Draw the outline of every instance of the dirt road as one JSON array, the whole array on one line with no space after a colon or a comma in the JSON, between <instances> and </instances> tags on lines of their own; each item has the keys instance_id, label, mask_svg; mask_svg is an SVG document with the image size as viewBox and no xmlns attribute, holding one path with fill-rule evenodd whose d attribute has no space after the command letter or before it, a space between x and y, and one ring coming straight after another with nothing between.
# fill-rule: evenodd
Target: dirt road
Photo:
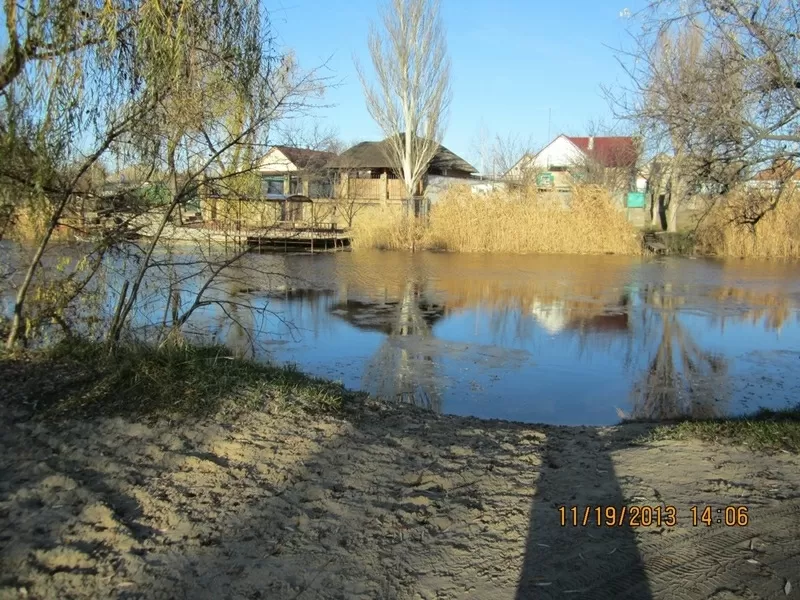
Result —
<instances>
[{"instance_id":1,"label":"dirt road","mask_svg":"<svg viewBox=\"0 0 800 600\"><path fill-rule=\"evenodd\" d=\"M587 598L678 599L800 598L800 457L788 454L768 455L696 442L635 443L644 427L596 428L556 428L434 416L411 409L367 405L342 419L257 413L229 422L135 424L119 419L46 425L5 413L0 440L0 598L257 598L278 599L393 598ZM582 524L585 506L675 506L676 526L629 527L628 522L612 527ZM722 508L728 505L748 506L748 526L692 526L690 506ZM578 506L579 526L561 526L559 506Z\"/></svg>"}]
</instances>

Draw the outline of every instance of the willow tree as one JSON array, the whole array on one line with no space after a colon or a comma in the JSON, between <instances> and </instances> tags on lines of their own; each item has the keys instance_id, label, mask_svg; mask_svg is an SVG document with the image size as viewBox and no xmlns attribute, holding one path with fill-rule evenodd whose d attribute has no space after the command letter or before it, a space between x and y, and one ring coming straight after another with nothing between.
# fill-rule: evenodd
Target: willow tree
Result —
<instances>
[{"instance_id":1,"label":"willow tree","mask_svg":"<svg viewBox=\"0 0 800 600\"><path fill-rule=\"evenodd\" d=\"M439 0L389 0L381 12L381 28L373 25L369 35L368 46L375 77L374 85L359 65L358 70L365 94L368 111L386 136L385 152L394 170L404 183L408 207L413 203L415 216L419 216L420 206L414 199L430 162L439 150L446 114L450 99L450 62L448 57L444 29L439 16Z\"/></svg>"},{"instance_id":2,"label":"willow tree","mask_svg":"<svg viewBox=\"0 0 800 600\"><path fill-rule=\"evenodd\" d=\"M254 77L240 80L229 70L235 64L221 63L212 55L209 60L198 62L198 79L184 82L186 89L160 103L150 124L130 140L140 161L147 156L152 162L152 171L160 173L165 188L169 190L164 203L158 207L152 239L145 249L136 272L120 292L119 306L106 337L110 343L116 342L139 300L139 293L147 271L154 266L152 258L163 232L174 214L202 187L212 188L229 202L249 201L260 192L260 179L257 171L261 152L266 145L269 127L278 120L303 108L308 95L320 91L321 82L311 73L300 73L291 54L265 63ZM178 289L170 289L167 302L173 303L171 332L178 332L196 310L213 303L222 304L219 300L209 300L205 295L219 276L241 259L246 249L220 258L209 255L197 263L196 275L205 279L184 310L175 300Z\"/></svg>"},{"instance_id":3,"label":"willow tree","mask_svg":"<svg viewBox=\"0 0 800 600\"><path fill-rule=\"evenodd\" d=\"M160 163L170 165L173 176L180 169L189 175L179 187L174 179L165 216L187 196L187 191L220 157L229 155L234 147L248 144L285 105L286 95L273 95L274 71L286 63L272 53L266 16L258 4L243 0L84 0L57 3L33 0L25 4L5 2L8 43L0 51L0 150L6 159L0 166L0 185L14 188L14 197L36 206L44 215L45 225L16 294L12 324L5 344L11 348L18 339L24 322L25 302L41 260L78 183L94 165L113 154L135 155L155 170ZM209 106L195 95L213 72L250 112L232 132L219 120L204 118ZM192 147L193 152L179 157L178 150Z\"/></svg>"}]
</instances>

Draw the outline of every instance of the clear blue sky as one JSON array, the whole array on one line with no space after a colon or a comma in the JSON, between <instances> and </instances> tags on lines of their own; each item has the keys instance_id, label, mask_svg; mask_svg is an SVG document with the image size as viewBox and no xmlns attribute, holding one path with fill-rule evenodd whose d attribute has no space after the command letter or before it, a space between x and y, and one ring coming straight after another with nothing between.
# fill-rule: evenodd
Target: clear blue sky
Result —
<instances>
[{"instance_id":1,"label":"clear blue sky","mask_svg":"<svg viewBox=\"0 0 800 600\"><path fill-rule=\"evenodd\" d=\"M607 101L602 97L600 85L625 80L610 48L630 45L627 29L635 24L619 15L626 8L635 13L645 0L572 0L546 3L535 0L440 0L452 66L452 101L444 144L479 167L475 144L482 129L492 137L514 135L538 149L558 133L583 135L588 121L601 119L613 125ZM379 139L383 136L368 115L353 59L354 54L369 69L367 42L370 21L376 21L381 0L261 0L270 12L275 39L282 50L294 50L305 70L328 64L322 74L341 83L329 90L323 102L328 106L315 112L321 125L334 128L345 143ZM0 12L0 50L6 49L5 20ZM548 127L548 110L552 116Z\"/></svg>"},{"instance_id":2,"label":"clear blue sky","mask_svg":"<svg viewBox=\"0 0 800 600\"><path fill-rule=\"evenodd\" d=\"M582 135L589 119L611 121L609 106L599 87L625 78L608 46L616 48L630 43L625 29L633 24L619 15L626 7L635 13L642 0L576 0L544 3L531 0L440 0L452 65L453 97L444 144L466 158L476 159L473 141L482 127L493 135L515 134L540 146L548 141L548 110L552 110L551 138L560 133ZM342 82L328 93L325 102L330 105L318 112L322 125L335 127L345 142L382 138L366 110L361 87L354 65L353 55L368 67L367 38L370 20L377 20L378 0L263 0L270 13L279 45L295 50L302 67L309 68L328 62L329 74Z\"/></svg>"}]
</instances>

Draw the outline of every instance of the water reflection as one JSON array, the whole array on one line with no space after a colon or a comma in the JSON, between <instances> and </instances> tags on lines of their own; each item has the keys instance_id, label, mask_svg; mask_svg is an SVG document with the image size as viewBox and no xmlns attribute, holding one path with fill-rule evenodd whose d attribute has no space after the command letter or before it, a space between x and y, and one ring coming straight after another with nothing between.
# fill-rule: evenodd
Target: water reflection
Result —
<instances>
[{"instance_id":1,"label":"water reflection","mask_svg":"<svg viewBox=\"0 0 800 600\"><path fill-rule=\"evenodd\" d=\"M364 371L360 386L384 398L400 398L435 410L448 399L441 390L454 380L446 366L465 350L447 332L437 344L437 332L459 315L474 324L473 338L481 338L481 329L488 329L492 346L506 348L516 345L541 356L572 346L571 356L581 360L573 364L558 363L565 389L569 378L583 381L584 402L590 402L594 394L586 392L598 374L579 363L596 361L603 352L623 368L628 406L620 396L614 403L618 416L635 419L667 420L688 416L702 419L742 409L732 406L731 359L721 347L704 348L684 320L702 316L704 334L719 326L724 336L725 324L733 325L738 337L748 328L742 325L762 326L765 331L779 330L795 314L796 278L778 279L779 287L789 287L784 291L767 291L751 280L756 289L731 286L725 280L730 275L716 263L664 261L660 264L612 260L596 269L608 257L585 259L535 257L533 269L514 269L510 264L502 271L460 269L458 274L437 265L438 257L425 257L411 272L418 277L396 297L397 279L382 278L379 292L365 288L364 282L380 280L370 272L370 264L360 257L352 271L342 270L350 296L383 297L381 303L346 298L331 311L358 329L380 332L386 336ZM529 376L528 403L537 404L537 380L543 368L529 362L526 368ZM690 266L683 273L675 268ZM471 380L470 391L478 387Z\"/></svg>"},{"instance_id":2,"label":"water reflection","mask_svg":"<svg viewBox=\"0 0 800 600\"><path fill-rule=\"evenodd\" d=\"M645 260L610 256L573 257L424 254L355 252L321 256L250 255L207 290L211 304L194 314L182 332L227 344L242 356L297 363L300 368L391 400L409 402L440 412L561 424L610 424L624 417L653 420L743 412L763 406L782 407L800 396L800 377L795 374L800 338L800 274L791 264L677 259ZM193 272L191 255L173 272L155 269L147 281L147 294L134 324L146 328L166 316L170 292L179 291L181 311L186 309L203 281L203 274ZM106 289L103 306L112 307L125 264L117 260L99 280Z\"/></svg>"},{"instance_id":3,"label":"water reflection","mask_svg":"<svg viewBox=\"0 0 800 600\"><path fill-rule=\"evenodd\" d=\"M433 338L432 326L444 317L444 308L426 299L421 285L408 281L399 301L388 301L380 304L348 300L336 306L332 312L361 329L380 331L386 335L375 354L367 363L362 380L362 388L379 398L410 403L438 412L442 410L441 395L442 377L437 366L440 360L434 345L425 343Z\"/></svg>"},{"instance_id":4,"label":"water reflection","mask_svg":"<svg viewBox=\"0 0 800 600\"><path fill-rule=\"evenodd\" d=\"M658 421L675 419L680 417L709 418L722 416L726 411L729 398L728 365L724 357L700 349L686 329L680 323L676 314L661 313L662 332L658 346L643 375L634 384L632 394L632 409L630 413L620 412L620 417L637 420Z\"/></svg>"}]
</instances>

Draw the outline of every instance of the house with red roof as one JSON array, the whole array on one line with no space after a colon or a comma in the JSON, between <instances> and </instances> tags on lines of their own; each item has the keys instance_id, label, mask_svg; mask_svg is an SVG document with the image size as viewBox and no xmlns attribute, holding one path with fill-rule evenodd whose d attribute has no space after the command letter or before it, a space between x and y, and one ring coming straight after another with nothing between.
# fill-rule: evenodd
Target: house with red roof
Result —
<instances>
[{"instance_id":1,"label":"house with red roof","mask_svg":"<svg viewBox=\"0 0 800 600\"><path fill-rule=\"evenodd\" d=\"M788 159L775 159L770 167L760 170L746 183L747 187L771 192L781 192L785 187L794 190L800 186L800 167L792 161Z\"/></svg>"},{"instance_id":2,"label":"house with red roof","mask_svg":"<svg viewBox=\"0 0 800 600\"><path fill-rule=\"evenodd\" d=\"M592 136L578 137L561 134L535 154L526 154L510 169L505 178L511 181L535 181L538 188L543 191L568 192L575 183L581 182L597 183L618 191L630 191L636 187L636 169L640 154L639 144L636 138L625 136Z\"/></svg>"}]
</instances>

